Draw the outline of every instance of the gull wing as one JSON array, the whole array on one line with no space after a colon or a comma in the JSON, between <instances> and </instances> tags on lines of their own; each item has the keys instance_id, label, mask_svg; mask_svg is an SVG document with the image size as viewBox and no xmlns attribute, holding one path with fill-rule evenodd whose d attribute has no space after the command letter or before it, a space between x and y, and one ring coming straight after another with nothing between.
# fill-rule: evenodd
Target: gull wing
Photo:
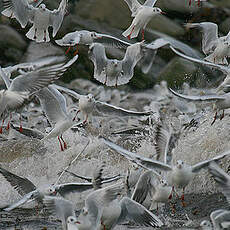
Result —
<instances>
[{"instance_id":1,"label":"gull wing","mask_svg":"<svg viewBox=\"0 0 230 230\"><path fill-rule=\"evenodd\" d=\"M24 195L33 191L37 189L37 188L31 181L26 178L18 176L0 167L0 172L3 176L11 185L21 196L25 196Z\"/></svg>"},{"instance_id":2,"label":"gull wing","mask_svg":"<svg viewBox=\"0 0 230 230\"><path fill-rule=\"evenodd\" d=\"M175 137L172 132L172 127L170 126L168 130L164 125L158 124L156 128L156 132L155 137L156 144L155 144L157 156L157 160L159 160L160 156L164 156L164 163L169 164L171 164L170 163L172 159L172 151L174 147L175 149L175 142L177 141Z\"/></svg>"},{"instance_id":3,"label":"gull wing","mask_svg":"<svg viewBox=\"0 0 230 230\"><path fill-rule=\"evenodd\" d=\"M134 68L139 60L143 57L144 54L142 44L143 46L143 42L139 42L129 46L126 51L125 55L122 61L122 68L123 72L120 77L119 75L117 82L117 85L122 85L128 83L133 76L134 72Z\"/></svg>"},{"instance_id":4,"label":"gull wing","mask_svg":"<svg viewBox=\"0 0 230 230\"><path fill-rule=\"evenodd\" d=\"M75 193L75 192L79 193L90 189L93 189L93 183L89 183L91 182L87 183L68 183L57 185L55 186L55 190L62 196L64 196L70 193Z\"/></svg>"},{"instance_id":5,"label":"gull wing","mask_svg":"<svg viewBox=\"0 0 230 230\"><path fill-rule=\"evenodd\" d=\"M29 5L27 0L3 0L3 5L5 9L7 9L11 10L14 14L15 17L20 24L22 28L26 28L25 27L29 21L33 21L34 13L35 8L31 5Z\"/></svg>"},{"instance_id":6,"label":"gull wing","mask_svg":"<svg viewBox=\"0 0 230 230\"><path fill-rule=\"evenodd\" d=\"M210 62L204 61L206 60L199 59L192 57L186 55L180 52L174 48L175 47L170 46L171 50L178 55L184 58L193 62L199 63L205 65L206 65L219 69L221 71L225 74L229 74L230 72L230 68L223 65L221 65Z\"/></svg>"},{"instance_id":7,"label":"gull wing","mask_svg":"<svg viewBox=\"0 0 230 230\"><path fill-rule=\"evenodd\" d=\"M133 221L138 224L142 226L160 227L163 226L163 222L155 215L149 211L143 206L135 201L127 197L125 197L120 201L121 207L121 213L119 218L117 222L120 223L124 221L125 220L129 220Z\"/></svg>"},{"instance_id":8,"label":"gull wing","mask_svg":"<svg viewBox=\"0 0 230 230\"><path fill-rule=\"evenodd\" d=\"M144 4L142 5L146 6L153 7L157 1L158 0L146 0Z\"/></svg>"},{"instance_id":9,"label":"gull wing","mask_svg":"<svg viewBox=\"0 0 230 230\"><path fill-rule=\"evenodd\" d=\"M221 100L225 100L225 99L224 95L220 96L222 95L202 95L198 96L186 95L180 94L176 92L170 88L168 88L173 94L181 98L194 101L206 101Z\"/></svg>"},{"instance_id":10,"label":"gull wing","mask_svg":"<svg viewBox=\"0 0 230 230\"><path fill-rule=\"evenodd\" d=\"M127 4L129 8L132 13L132 15L130 16L135 17L138 11L142 6L138 1L139 0L124 0Z\"/></svg>"},{"instance_id":11,"label":"gull wing","mask_svg":"<svg viewBox=\"0 0 230 230\"><path fill-rule=\"evenodd\" d=\"M29 203L35 200L36 200L36 199L38 196L38 191L36 190L34 191L33 191L23 196L22 199L21 199L13 204L10 205L5 208L4 207L4 211L10 211L26 203Z\"/></svg>"},{"instance_id":12,"label":"gull wing","mask_svg":"<svg viewBox=\"0 0 230 230\"><path fill-rule=\"evenodd\" d=\"M128 46L132 45L132 44L117 38L110 35L103 34L97 33L96 32L96 37L92 40L94 40L94 43L100 43L104 45L105 46L119 48L125 48L125 50Z\"/></svg>"},{"instance_id":13,"label":"gull wing","mask_svg":"<svg viewBox=\"0 0 230 230\"><path fill-rule=\"evenodd\" d=\"M63 120L63 119L68 117L66 110L66 100L64 96L57 90L53 89L49 86L48 88L44 88L38 92L37 91L36 95L39 99L42 109L45 113L46 116L50 123L54 126L58 121Z\"/></svg>"},{"instance_id":14,"label":"gull wing","mask_svg":"<svg viewBox=\"0 0 230 230\"><path fill-rule=\"evenodd\" d=\"M131 199L139 203L140 204L142 204L145 200L148 194L151 190L154 194L155 190L155 188L151 182L153 176L153 172L152 171L148 171L144 173L139 177L139 178L134 190L132 194Z\"/></svg>"},{"instance_id":15,"label":"gull wing","mask_svg":"<svg viewBox=\"0 0 230 230\"><path fill-rule=\"evenodd\" d=\"M130 152L119 146L103 138L105 144L125 157L129 160L138 164L150 170L161 169L159 170L170 171L172 170L171 166L168 165L164 163L157 161L155 161L149 158L143 157L141 155L134 153Z\"/></svg>"},{"instance_id":16,"label":"gull wing","mask_svg":"<svg viewBox=\"0 0 230 230\"><path fill-rule=\"evenodd\" d=\"M0 65L0 75L4 82L8 90L8 88L9 88L11 83L9 78L5 73L1 67Z\"/></svg>"},{"instance_id":17,"label":"gull wing","mask_svg":"<svg viewBox=\"0 0 230 230\"><path fill-rule=\"evenodd\" d=\"M13 80L10 86L9 90L11 91L28 92L32 94L33 93L47 86L53 82L55 80L62 76L69 66L73 64L77 59L78 58L76 55L75 57L65 64L66 63L55 64L51 66L46 67L24 74L25 75L20 75Z\"/></svg>"},{"instance_id":18,"label":"gull wing","mask_svg":"<svg viewBox=\"0 0 230 230\"><path fill-rule=\"evenodd\" d=\"M108 115L117 116L147 116L152 114L152 112L151 111L141 112L133 111L124 109L120 107L115 106L104 102L96 101L96 102L95 106L99 113Z\"/></svg>"},{"instance_id":19,"label":"gull wing","mask_svg":"<svg viewBox=\"0 0 230 230\"><path fill-rule=\"evenodd\" d=\"M211 162L209 166L209 172L213 175L215 180L221 189L221 190L226 198L229 204L230 202L230 176L219 167L215 162Z\"/></svg>"},{"instance_id":20,"label":"gull wing","mask_svg":"<svg viewBox=\"0 0 230 230\"><path fill-rule=\"evenodd\" d=\"M53 28L53 37L55 37L62 23L64 16L66 12L66 9L68 0L62 0L57 10L54 10L50 12L50 24Z\"/></svg>"},{"instance_id":21,"label":"gull wing","mask_svg":"<svg viewBox=\"0 0 230 230\"><path fill-rule=\"evenodd\" d=\"M200 28L202 31L202 49L203 53L207 55L208 54L212 52L213 52L216 47L217 42L218 38L218 28L217 24L210 22L204 22L200 23L189 23L185 25L189 28Z\"/></svg>"},{"instance_id":22,"label":"gull wing","mask_svg":"<svg viewBox=\"0 0 230 230\"><path fill-rule=\"evenodd\" d=\"M73 90L69 89L65 87L64 87L54 84L51 85L58 90L67 94L73 97L78 100L79 100L82 95L79 94Z\"/></svg>"},{"instance_id":23,"label":"gull wing","mask_svg":"<svg viewBox=\"0 0 230 230\"><path fill-rule=\"evenodd\" d=\"M98 80L100 81L101 77L102 79L102 73L105 68L107 64L108 59L107 59L105 51L105 47L102 45L98 43L93 43L89 48L88 55L89 53L89 59L93 62L94 66L94 77Z\"/></svg>"},{"instance_id":24,"label":"gull wing","mask_svg":"<svg viewBox=\"0 0 230 230\"><path fill-rule=\"evenodd\" d=\"M214 161L215 162L217 162L222 159L229 155L230 155L230 151L226 151L226 152L222 154L211 159L200 162L192 166L192 172L197 173L195 172L199 172L202 168L208 167L210 163Z\"/></svg>"},{"instance_id":25,"label":"gull wing","mask_svg":"<svg viewBox=\"0 0 230 230\"><path fill-rule=\"evenodd\" d=\"M66 226L66 221L69 216L75 216L75 213L73 203L67 200L60 197L46 196L45 197L43 200L43 202L45 206L45 208L49 213L54 215L58 217L62 222L63 229L67 229Z\"/></svg>"}]
</instances>

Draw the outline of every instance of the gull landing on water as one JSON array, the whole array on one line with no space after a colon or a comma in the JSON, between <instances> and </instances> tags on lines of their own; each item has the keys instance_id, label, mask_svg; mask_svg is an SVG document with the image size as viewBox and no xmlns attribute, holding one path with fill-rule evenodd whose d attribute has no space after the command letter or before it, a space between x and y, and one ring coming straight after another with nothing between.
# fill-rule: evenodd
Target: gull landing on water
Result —
<instances>
[{"instance_id":1,"label":"gull landing on water","mask_svg":"<svg viewBox=\"0 0 230 230\"><path fill-rule=\"evenodd\" d=\"M134 17L134 18L131 25L130 26L122 35L131 39L137 37L139 33L140 29L142 29L142 40L144 40L144 30L148 23L154 15L161 14L163 13L160 8L154 7L155 4L157 0L146 0L144 4L142 5L137 1L139 0L124 0L128 5L129 9L131 10L132 14L131 16Z\"/></svg>"},{"instance_id":2,"label":"gull landing on water","mask_svg":"<svg viewBox=\"0 0 230 230\"><path fill-rule=\"evenodd\" d=\"M62 23L66 10L67 4L67 0L62 0L58 8L58 9L51 11L46 8L45 4L38 5L40 6L38 7L32 7L34 6L27 4L29 3L25 0L3 0L4 8L7 9L12 9L16 19L20 23L22 28L26 28L25 27L29 21L33 23L33 25L30 29L26 35L29 39L34 40L37 42L49 42L50 40L48 29L49 25L53 27L53 37L55 37Z\"/></svg>"}]
</instances>

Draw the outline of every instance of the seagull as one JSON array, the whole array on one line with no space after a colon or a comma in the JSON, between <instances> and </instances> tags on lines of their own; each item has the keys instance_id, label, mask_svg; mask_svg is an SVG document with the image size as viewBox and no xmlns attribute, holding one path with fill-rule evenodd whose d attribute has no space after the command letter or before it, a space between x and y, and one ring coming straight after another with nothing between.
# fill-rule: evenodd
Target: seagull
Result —
<instances>
[{"instance_id":1,"label":"seagull","mask_svg":"<svg viewBox=\"0 0 230 230\"><path fill-rule=\"evenodd\" d=\"M43 68L39 68L36 70L23 74L19 75L11 81L9 79L0 66L0 75L6 84L7 90L0 90L0 106L1 104L0 113L0 117L3 118L2 125L6 116L8 112L16 110L22 108L25 103L30 100L31 96L36 92L50 84L63 75L67 69L73 62L77 60L76 56L67 63L63 62L63 57L55 59L60 61L52 65ZM22 130L21 123L20 125Z\"/></svg>"},{"instance_id":2,"label":"seagull","mask_svg":"<svg viewBox=\"0 0 230 230\"><path fill-rule=\"evenodd\" d=\"M76 123L78 124L75 123L73 118L68 114L66 106L66 100L64 96L55 88L51 85L50 85L46 88L44 88L38 92L36 94L40 102L42 109L44 112L47 118L53 129L52 129L50 133L45 136L41 141L44 141L48 139L57 137L60 145L61 151L63 151L67 148L67 144L64 140L62 136L63 133L74 125L78 126L78 125L82 124L82 122Z\"/></svg>"},{"instance_id":3,"label":"seagull","mask_svg":"<svg viewBox=\"0 0 230 230\"><path fill-rule=\"evenodd\" d=\"M77 226L77 223L80 224L76 217L74 208L73 203L67 200L60 197L58 197L46 196L43 200L44 206L45 204L45 209L50 213L56 216L62 221L62 226L63 230L79 230Z\"/></svg>"},{"instance_id":4,"label":"seagull","mask_svg":"<svg viewBox=\"0 0 230 230\"><path fill-rule=\"evenodd\" d=\"M54 87L59 90L66 93L71 96L79 100L78 110L77 113L81 112L83 114L84 118L84 122L86 122L87 121L89 117L91 117L93 112L96 111L100 114L102 115L123 116L148 116L152 114L152 112L151 111L147 111L139 112L128 110L103 102L94 99L93 95L91 94L85 95L81 95L70 89L53 84Z\"/></svg>"},{"instance_id":5,"label":"seagull","mask_svg":"<svg viewBox=\"0 0 230 230\"><path fill-rule=\"evenodd\" d=\"M127 197L123 197L120 201L116 198L121 194L124 187L121 183L112 185L95 191L89 194L85 201L85 206L79 216L79 221L80 223L82 218L88 218L90 221L92 226L96 229L113 229L116 225L125 221L126 220L131 220L142 226L161 227L163 224L161 220L141 205ZM80 224L79 224L77 228L82 229Z\"/></svg>"},{"instance_id":6,"label":"seagull","mask_svg":"<svg viewBox=\"0 0 230 230\"><path fill-rule=\"evenodd\" d=\"M161 14L163 13L161 9L154 6L157 0L146 0L144 4L142 5L137 1L139 0L124 0L127 4L132 13L132 15L130 16L134 17L133 21L129 28L122 34L124 37L128 37L129 40L138 36L140 29L142 29L142 40L144 40L144 30L147 25L153 16L158 15L156 14Z\"/></svg>"},{"instance_id":7,"label":"seagull","mask_svg":"<svg viewBox=\"0 0 230 230\"><path fill-rule=\"evenodd\" d=\"M230 84L230 66L226 66L217 64L200 59L188 56L180 52L174 48L175 47L170 46L171 50L178 55L190 61L198 63L212 67L219 70L224 74L226 75L225 80L217 87L216 92L219 93L217 94L222 93L222 91L225 87L225 86Z\"/></svg>"},{"instance_id":8,"label":"seagull","mask_svg":"<svg viewBox=\"0 0 230 230\"><path fill-rule=\"evenodd\" d=\"M172 187L168 185L167 181L163 179L160 175L152 171L146 171L140 176L133 193L131 197L131 199L141 204L143 203L149 193L151 195L151 199L152 201L157 203L157 211L158 209L158 203L167 203L171 197L172 189ZM158 183L154 180L154 176L157 176L159 183Z\"/></svg>"},{"instance_id":9,"label":"seagull","mask_svg":"<svg viewBox=\"0 0 230 230\"><path fill-rule=\"evenodd\" d=\"M53 27L53 32L52 36L55 37L62 23L66 10L68 0L62 0L58 8L52 11L47 9L45 4L41 4L37 7L33 7L33 6L28 4L27 0L3 0L3 4L5 9L11 9L14 13L15 17L20 24L22 28L26 28L25 27L29 21L33 23L33 25L30 29L26 35L29 39L34 40L37 42L49 42L50 40L48 29L49 25Z\"/></svg>"},{"instance_id":10,"label":"seagull","mask_svg":"<svg viewBox=\"0 0 230 230\"><path fill-rule=\"evenodd\" d=\"M197 95L199 96L186 95L180 94L176 92L170 88L168 89L175 95L182 98L187 100L198 101L214 101L216 106L216 111L213 122L210 124L212 125L214 124L217 118L217 114L219 110L223 110L222 114L220 118L221 121L224 117L224 110L230 108L230 92L226 93L222 95L216 95L218 94L212 95Z\"/></svg>"},{"instance_id":11,"label":"seagull","mask_svg":"<svg viewBox=\"0 0 230 230\"><path fill-rule=\"evenodd\" d=\"M119 48L126 48L131 45L131 44L125 41L123 41L113 36L104 34L102 34L92 31L82 30L80 31L76 31L66 34L62 39L56 40L55 41L58 45L63 46L69 46L69 48L66 52L66 54L67 54L72 46L77 46L77 51L73 54L76 55L78 51L78 45L80 44L89 46L93 44L94 43L100 43L104 45L105 46Z\"/></svg>"},{"instance_id":12,"label":"seagull","mask_svg":"<svg viewBox=\"0 0 230 230\"><path fill-rule=\"evenodd\" d=\"M98 80L100 82L108 86L113 86L117 87L118 85L122 85L126 84L130 81L133 76L134 72L134 68L139 60L143 57L143 51L142 46L143 42L139 42L132 45L127 48L125 55L123 59L123 60L112 59L108 59L105 52L105 47L99 43L95 43L90 46L88 51L90 60L94 63L94 78Z\"/></svg>"},{"instance_id":13,"label":"seagull","mask_svg":"<svg viewBox=\"0 0 230 230\"><path fill-rule=\"evenodd\" d=\"M187 23L186 26L188 28L198 28L202 30L202 50L205 55L208 55L204 60L217 64L228 64L226 57L230 56L230 34L229 32L226 36L220 37L218 37L218 28L217 24L210 22L204 22L200 23Z\"/></svg>"},{"instance_id":14,"label":"seagull","mask_svg":"<svg viewBox=\"0 0 230 230\"><path fill-rule=\"evenodd\" d=\"M102 184L109 183L121 178L106 179L102 181L101 175L102 177L102 168L100 167L95 168L93 175L93 179L91 182L83 183L74 182L70 183L58 184L47 185L39 188L32 183L28 178L21 177L6 170L0 167L0 172L2 175L11 185L22 197L20 200L10 205L3 210L10 211L24 204L35 200L41 204L44 197L52 195L53 196L60 194L62 197L70 193L76 193L74 192L80 193L90 189L100 189Z\"/></svg>"},{"instance_id":15,"label":"seagull","mask_svg":"<svg viewBox=\"0 0 230 230\"><path fill-rule=\"evenodd\" d=\"M15 18L14 13L11 8L8 8L3 11L2 12L3 15L7 17L14 18ZM43 0L27 0L28 2L28 4L32 5L34 7L38 7L41 3Z\"/></svg>"},{"instance_id":16,"label":"seagull","mask_svg":"<svg viewBox=\"0 0 230 230\"><path fill-rule=\"evenodd\" d=\"M169 172L168 175L168 181L170 186L172 186L174 192L174 186L179 187L177 188L182 188L182 195L181 197L182 205L185 206L184 199L184 194L185 188L192 180L195 174L199 172L202 169L208 167L210 163L214 161L218 161L222 159L230 154L230 150L222 154L211 159L200 162L192 166L191 166L187 164L181 160L177 160L175 165L171 165L158 161L147 158L135 153L130 152L108 140L104 138L102 138L105 144L128 159L129 160L149 170L155 170L160 169L158 170Z\"/></svg>"}]
</instances>

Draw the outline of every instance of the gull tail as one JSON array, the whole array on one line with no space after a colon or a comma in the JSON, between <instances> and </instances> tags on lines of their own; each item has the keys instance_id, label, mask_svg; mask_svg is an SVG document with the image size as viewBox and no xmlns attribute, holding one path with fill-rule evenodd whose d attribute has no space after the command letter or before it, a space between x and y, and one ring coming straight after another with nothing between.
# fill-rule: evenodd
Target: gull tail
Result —
<instances>
[{"instance_id":1,"label":"gull tail","mask_svg":"<svg viewBox=\"0 0 230 230\"><path fill-rule=\"evenodd\" d=\"M41 42L49 42L50 40L49 33L47 29L44 31L45 30L40 30L36 28L33 26L32 26L29 31L28 31L26 35L27 37L28 38L32 40L36 40L35 41L40 43Z\"/></svg>"},{"instance_id":2,"label":"gull tail","mask_svg":"<svg viewBox=\"0 0 230 230\"><path fill-rule=\"evenodd\" d=\"M203 59L209 62L216 63L214 64L219 64L228 65L227 59L224 57L225 58L220 58L216 56L215 57L215 53L213 53L208 56Z\"/></svg>"},{"instance_id":3,"label":"gull tail","mask_svg":"<svg viewBox=\"0 0 230 230\"><path fill-rule=\"evenodd\" d=\"M140 28L134 25L134 23L132 23L128 29L121 34L125 37L128 37L130 39L137 37L139 33L140 29Z\"/></svg>"}]
</instances>

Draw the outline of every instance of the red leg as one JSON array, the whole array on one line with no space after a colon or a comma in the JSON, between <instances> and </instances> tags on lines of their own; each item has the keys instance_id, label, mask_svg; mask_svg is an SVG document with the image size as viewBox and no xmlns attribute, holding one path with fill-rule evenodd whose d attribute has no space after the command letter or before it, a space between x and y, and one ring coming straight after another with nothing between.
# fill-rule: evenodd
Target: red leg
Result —
<instances>
[{"instance_id":1,"label":"red leg","mask_svg":"<svg viewBox=\"0 0 230 230\"><path fill-rule=\"evenodd\" d=\"M69 47L66 51L65 54L68 54L72 47L70 45Z\"/></svg>"},{"instance_id":2,"label":"red leg","mask_svg":"<svg viewBox=\"0 0 230 230\"><path fill-rule=\"evenodd\" d=\"M104 84L106 85L107 83L107 73L106 76Z\"/></svg>"},{"instance_id":3,"label":"red leg","mask_svg":"<svg viewBox=\"0 0 230 230\"><path fill-rule=\"evenodd\" d=\"M185 208L186 204L184 201L184 192L185 188L183 188L182 193L181 200L183 208L184 206Z\"/></svg>"},{"instance_id":4,"label":"red leg","mask_svg":"<svg viewBox=\"0 0 230 230\"><path fill-rule=\"evenodd\" d=\"M11 129L10 128L10 123L12 118L12 114L10 112L10 121L9 119L6 129L7 130Z\"/></svg>"},{"instance_id":5,"label":"red leg","mask_svg":"<svg viewBox=\"0 0 230 230\"><path fill-rule=\"evenodd\" d=\"M224 109L220 118L221 121L224 117Z\"/></svg>"},{"instance_id":6,"label":"red leg","mask_svg":"<svg viewBox=\"0 0 230 230\"><path fill-rule=\"evenodd\" d=\"M74 55L75 57L78 53L78 43L76 46L76 52L75 50Z\"/></svg>"},{"instance_id":7,"label":"red leg","mask_svg":"<svg viewBox=\"0 0 230 230\"><path fill-rule=\"evenodd\" d=\"M60 137L63 142L64 148L65 149L67 149L67 144L64 140L61 134L61 137Z\"/></svg>"},{"instance_id":8,"label":"red leg","mask_svg":"<svg viewBox=\"0 0 230 230\"><path fill-rule=\"evenodd\" d=\"M142 42L144 39L144 29L142 29Z\"/></svg>"},{"instance_id":9,"label":"red leg","mask_svg":"<svg viewBox=\"0 0 230 230\"><path fill-rule=\"evenodd\" d=\"M130 40L131 38L131 36L135 28L135 25L132 29L131 33L129 34L127 38Z\"/></svg>"},{"instance_id":10,"label":"red leg","mask_svg":"<svg viewBox=\"0 0 230 230\"><path fill-rule=\"evenodd\" d=\"M214 124L217 118L217 110L214 117L214 119L211 124L211 126Z\"/></svg>"},{"instance_id":11,"label":"red leg","mask_svg":"<svg viewBox=\"0 0 230 230\"><path fill-rule=\"evenodd\" d=\"M3 132L4 119L3 118L2 123L0 129L0 134L4 133Z\"/></svg>"},{"instance_id":12,"label":"red leg","mask_svg":"<svg viewBox=\"0 0 230 230\"><path fill-rule=\"evenodd\" d=\"M64 149L61 142L60 137L58 135L58 140L60 145L61 151L64 151Z\"/></svg>"},{"instance_id":13,"label":"red leg","mask_svg":"<svg viewBox=\"0 0 230 230\"><path fill-rule=\"evenodd\" d=\"M189 6L191 6L191 1L193 0L189 0Z\"/></svg>"},{"instance_id":14,"label":"red leg","mask_svg":"<svg viewBox=\"0 0 230 230\"><path fill-rule=\"evenodd\" d=\"M22 132L23 130L22 126L22 122L21 113L20 115L20 119L19 117L20 121L20 125L19 132Z\"/></svg>"},{"instance_id":15,"label":"red leg","mask_svg":"<svg viewBox=\"0 0 230 230\"><path fill-rule=\"evenodd\" d=\"M118 81L118 77L117 75L116 80L115 87L119 86L117 85Z\"/></svg>"},{"instance_id":16,"label":"red leg","mask_svg":"<svg viewBox=\"0 0 230 230\"><path fill-rule=\"evenodd\" d=\"M75 121L78 113L81 111L79 109L73 119L73 121Z\"/></svg>"},{"instance_id":17,"label":"red leg","mask_svg":"<svg viewBox=\"0 0 230 230\"><path fill-rule=\"evenodd\" d=\"M88 115L87 113L86 118L83 122L83 124L86 124L88 120Z\"/></svg>"}]
</instances>

